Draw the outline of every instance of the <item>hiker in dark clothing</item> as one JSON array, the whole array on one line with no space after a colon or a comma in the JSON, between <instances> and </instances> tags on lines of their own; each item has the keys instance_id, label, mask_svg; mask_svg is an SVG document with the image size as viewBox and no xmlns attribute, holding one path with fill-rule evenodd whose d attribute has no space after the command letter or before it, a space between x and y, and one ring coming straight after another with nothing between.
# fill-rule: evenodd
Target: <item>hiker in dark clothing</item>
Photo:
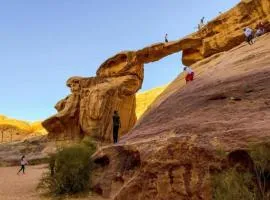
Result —
<instances>
[{"instance_id":1,"label":"hiker in dark clothing","mask_svg":"<svg viewBox=\"0 0 270 200\"><path fill-rule=\"evenodd\" d=\"M22 171L24 175L25 173L25 165L27 165L28 164L27 159L26 161L24 154L21 158L20 162L21 166L21 167L17 174L20 175L18 174Z\"/></svg>"},{"instance_id":2,"label":"hiker in dark clothing","mask_svg":"<svg viewBox=\"0 0 270 200\"><path fill-rule=\"evenodd\" d=\"M200 24L203 25L204 25L204 21L205 17L202 17L200 21Z\"/></svg>"},{"instance_id":3,"label":"hiker in dark clothing","mask_svg":"<svg viewBox=\"0 0 270 200\"><path fill-rule=\"evenodd\" d=\"M114 111L113 120L113 139L114 143L117 143L118 141L118 131L120 127L121 129L121 125L120 116L119 116L117 111Z\"/></svg>"},{"instance_id":4,"label":"hiker in dark clothing","mask_svg":"<svg viewBox=\"0 0 270 200\"><path fill-rule=\"evenodd\" d=\"M165 37L165 42L168 43L168 34L166 32Z\"/></svg>"}]
</instances>

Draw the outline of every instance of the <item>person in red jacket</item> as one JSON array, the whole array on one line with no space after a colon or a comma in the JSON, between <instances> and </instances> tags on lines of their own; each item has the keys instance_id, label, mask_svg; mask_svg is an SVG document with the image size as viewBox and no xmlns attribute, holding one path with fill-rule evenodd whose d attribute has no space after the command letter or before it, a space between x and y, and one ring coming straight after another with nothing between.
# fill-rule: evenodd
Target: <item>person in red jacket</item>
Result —
<instances>
[{"instance_id":1,"label":"person in red jacket","mask_svg":"<svg viewBox=\"0 0 270 200\"><path fill-rule=\"evenodd\" d=\"M184 67L184 71L188 73L187 74L185 78L186 82L187 83L194 80L194 73L192 69L188 67Z\"/></svg>"}]
</instances>

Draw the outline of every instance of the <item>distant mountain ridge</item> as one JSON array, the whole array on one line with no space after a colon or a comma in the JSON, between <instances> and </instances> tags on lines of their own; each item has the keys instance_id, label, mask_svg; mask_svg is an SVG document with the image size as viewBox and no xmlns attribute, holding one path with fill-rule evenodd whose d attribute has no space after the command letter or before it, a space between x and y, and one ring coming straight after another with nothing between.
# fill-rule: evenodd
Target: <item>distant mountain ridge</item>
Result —
<instances>
[{"instance_id":1,"label":"distant mountain ridge","mask_svg":"<svg viewBox=\"0 0 270 200\"><path fill-rule=\"evenodd\" d=\"M160 94L166 89L167 85L166 85L158 87L154 88L153 88L149 90L142 92L136 94L136 114L138 120L149 107Z\"/></svg>"},{"instance_id":2,"label":"distant mountain ridge","mask_svg":"<svg viewBox=\"0 0 270 200\"><path fill-rule=\"evenodd\" d=\"M38 135L42 135L47 133L45 129L44 129L39 121L31 123L26 121L10 118L4 115L0 115L0 132L2 135L3 132L3 140L1 135L1 137L0 140L0 142L12 141L24 139L25 137L29 137Z\"/></svg>"}]
</instances>

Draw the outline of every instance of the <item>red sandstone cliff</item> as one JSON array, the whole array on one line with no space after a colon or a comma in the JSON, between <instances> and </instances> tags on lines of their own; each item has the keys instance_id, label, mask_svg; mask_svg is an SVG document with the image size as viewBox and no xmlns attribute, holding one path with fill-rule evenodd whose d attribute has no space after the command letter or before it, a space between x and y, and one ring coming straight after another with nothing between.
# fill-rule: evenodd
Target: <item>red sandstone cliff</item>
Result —
<instances>
[{"instance_id":1,"label":"red sandstone cliff","mask_svg":"<svg viewBox=\"0 0 270 200\"><path fill-rule=\"evenodd\" d=\"M94 172L94 187L100 194L119 200L176 199L211 199L211 189L210 182L211 170L219 170L226 161L219 158L216 153L220 148L229 153L241 149L247 148L254 143L270 140L270 91L269 87L270 81L270 33L259 38L253 46L244 43L226 52L220 53L196 63L192 67L195 71L195 80L186 86L182 75L175 79L159 97L134 128L126 135L122 137L118 145L103 148L93 157L99 167Z\"/></svg>"}]
</instances>

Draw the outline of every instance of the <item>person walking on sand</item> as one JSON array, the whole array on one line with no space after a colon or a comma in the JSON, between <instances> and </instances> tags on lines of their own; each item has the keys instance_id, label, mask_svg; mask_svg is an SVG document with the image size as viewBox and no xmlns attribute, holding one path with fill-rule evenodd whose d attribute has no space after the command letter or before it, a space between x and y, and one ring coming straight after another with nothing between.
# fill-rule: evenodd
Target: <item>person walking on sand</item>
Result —
<instances>
[{"instance_id":1,"label":"person walking on sand","mask_svg":"<svg viewBox=\"0 0 270 200\"><path fill-rule=\"evenodd\" d=\"M247 27L243 29L244 33L246 37L246 40L250 46L251 45L254 44L253 39L254 38L253 34L253 30L250 28Z\"/></svg>"},{"instance_id":2,"label":"person walking on sand","mask_svg":"<svg viewBox=\"0 0 270 200\"><path fill-rule=\"evenodd\" d=\"M120 127L121 129L121 124L120 117L117 111L114 111L113 120L113 139L114 143L117 143L118 141L118 131Z\"/></svg>"},{"instance_id":3,"label":"person walking on sand","mask_svg":"<svg viewBox=\"0 0 270 200\"><path fill-rule=\"evenodd\" d=\"M192 69L188 67L184 67L184 71L188 73L187 74L185 78L186 82L186 84L189 82L194 80L194 73Z\"/></svg>"},{"instance_id":4,"label":"person walking on sand","mask_svg":"<svg viewBox=\"0 0 270 200\"><path fill-rule=\"evenodd\" d=\"M20 170L17 172L18 176L21 171L22 171L24 175L25 173L25 165L27 165L28 164L27 159L26 161L24 154L21 158L20 162L21 166Z\"/></svg>"},{"instance_id":5,"label":"person walking on sand","mask_svg":"<svg viewBox=\"0 0 270 200\"><path fill-rule=\"evenodd\" d=\"M165 43L168 43L168 34L166 32L165 37Z\"/></svg>"}]
</instances>

